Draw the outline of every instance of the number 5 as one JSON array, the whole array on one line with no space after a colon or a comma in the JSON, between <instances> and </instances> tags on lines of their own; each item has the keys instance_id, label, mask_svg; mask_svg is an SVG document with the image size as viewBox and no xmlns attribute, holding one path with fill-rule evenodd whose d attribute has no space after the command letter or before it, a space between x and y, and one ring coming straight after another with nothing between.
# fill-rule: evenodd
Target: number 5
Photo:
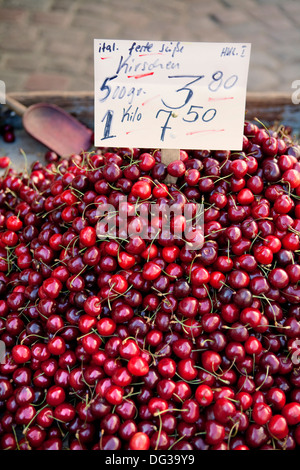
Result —
<instances>
[{"instance_id":1,"label":"number 5","mask_svg":"<svg viewBox=\"0 0 300 470\"><path fill-rule=\"evenodd\" d=\"M106 94L102 99L101 97L100 102L102 102L106 100L110 94L111 92L111 87L108 85L107 84L108 82L117 78L117 75L114 76L105 78L105 79L102 84L100 88L100 91L102 91L106 92Z\"/></svg>"}]
</instances>

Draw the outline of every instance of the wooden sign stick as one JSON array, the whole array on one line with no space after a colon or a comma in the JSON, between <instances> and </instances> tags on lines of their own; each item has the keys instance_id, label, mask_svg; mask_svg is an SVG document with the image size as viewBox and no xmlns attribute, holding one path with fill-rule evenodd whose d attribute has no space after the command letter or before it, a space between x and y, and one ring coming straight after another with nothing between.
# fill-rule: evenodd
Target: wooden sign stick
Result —
<instances>
[{"instance_id":1,"label":"wooden sign stick","mask_svg":"<svg viewBox=\"0 0 300 470\"><path fill-rule=\"evenodd\" d=\"M172 162L176 160L180 160L180 149L161 149L161 162L165 164L167 166ZM165 178L165 183L176 183L177 179L177 178L170 175L167 175L166 180Z\"/></svg>"}]
</instances>

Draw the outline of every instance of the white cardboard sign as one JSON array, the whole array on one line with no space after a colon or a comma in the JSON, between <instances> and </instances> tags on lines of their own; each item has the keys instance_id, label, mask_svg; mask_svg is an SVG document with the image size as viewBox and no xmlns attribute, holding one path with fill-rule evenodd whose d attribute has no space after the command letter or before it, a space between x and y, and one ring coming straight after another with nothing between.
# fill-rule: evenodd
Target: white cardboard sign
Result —
<instances>
[{"instance_id":1,"label":"white cardboard sign","mask_svg":"<svg viewBox=\"0 0 300 470\"><path fill-rule=\"evenodd\" d=\"M120 40L94 39L95 100L94 105L95 145L101 147L178 148L182 149L241 150L242 146L248 73L251 45L247 43L204 43L172 41Z\"/></svg>"}]
</instances>

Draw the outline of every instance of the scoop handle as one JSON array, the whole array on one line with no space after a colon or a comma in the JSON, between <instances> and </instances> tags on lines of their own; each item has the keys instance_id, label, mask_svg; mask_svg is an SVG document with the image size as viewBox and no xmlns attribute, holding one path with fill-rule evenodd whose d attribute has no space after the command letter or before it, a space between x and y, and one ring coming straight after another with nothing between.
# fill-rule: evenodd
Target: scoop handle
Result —
<instances>
[{"instance_id":1,"label":"scoop handle","mask_svg":"<svg viewBox=\"0 0 300 470\"><path fill-rule=\"evenodd\" d=\"M11 109L17 113L18 115L23 116L27 109L27 107L22 104L21 103L10 96L8 95L6 95L6 105Z\"/></svg>"}]
</instances>

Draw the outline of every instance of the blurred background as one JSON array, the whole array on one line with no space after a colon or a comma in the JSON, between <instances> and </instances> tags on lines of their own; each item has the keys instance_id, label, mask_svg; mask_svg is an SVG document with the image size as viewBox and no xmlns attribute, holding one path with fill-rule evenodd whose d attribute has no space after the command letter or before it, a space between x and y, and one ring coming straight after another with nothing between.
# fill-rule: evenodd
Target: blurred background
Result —
<instances>
[{"instance_id":1,"label":"blurred background","mask_svg":"<svg viewBox=\"0 0 300 470\"><path fill-rule=\"evenodd\" d=\"M292 82L300 79L300 0L0 0L0 79L6 83L6 92L35 91L93 91L93 39L136 39L226 42L248 42L252 44L248 87L248 91L276 92L280 91L292 93Z\"/></svg>"}]
</instances>

